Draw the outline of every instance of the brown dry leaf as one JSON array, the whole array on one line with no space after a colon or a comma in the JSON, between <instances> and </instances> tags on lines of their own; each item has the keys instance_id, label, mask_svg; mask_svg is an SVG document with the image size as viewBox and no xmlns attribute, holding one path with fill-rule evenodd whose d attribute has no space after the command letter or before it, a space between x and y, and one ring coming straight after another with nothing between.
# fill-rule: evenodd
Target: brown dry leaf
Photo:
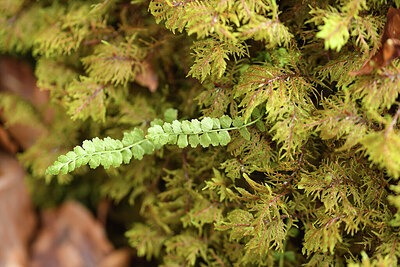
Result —
<instances>
[{"instance_id":1,"label":"brown dry leaf","mask_svg":"<svg viewBox=\"0 0 400 267\"><path fill-rule=\"evenodd\" d=\"M32 247L32 267L58 266L59 267L92 267L99 266L113 250L112 244L108 240L104 228L92 215L85 207L76 202L68 202L59 207L58 209L44 212L42 216L43 222L43 227ZM124 266L122 261L119 266Z\"/></svg>"},{"instance_id":2,"label":"brown dry leaf","mask_svg":"<svg viewBox=\"0 0 400 267\"><path fill-rule=\"evenodd\" d=\"M350 75L354 75L369 74L374 70L379 69L386 66L393 60L400 57L400 9L396 9L391 7L387 14L387 21L384 28L384 32L381 40L382 46L371 59L366 61L363 65L358 71L350 72Z\"/></svg>"},{"instance_id":3,"label":"brown dry leaf","mask_svg":"<svg viewBox=\"0 0 400 267\"><path fill-rule=\"evenodd\" d=\"M33 145L34 145L37 139L43 135L44 129L42 128L36 128L32 126L20 124L16 124L9 126L7 129L8 132L12 137L19 145L23 150L27 150L29 148ZM0 116L1 118L1 113Z\"/></svg>"},{"instance_id":4,"label":"brown dry leaf","mask_svg":"<svg viewBox=\"0 0 400 267\"><path fill-rule=\"evenodd\" d=\"M137 74L135 80L138 84L149 89L149 91L153 93L157 90L158 86L158 77L155 73L150 63L146 62L144 62L144 64L143 71Z\"/></svg>"},{"instance_id":5,"label":"brown dry leaf","mask_svg":"<svg viewBox=\"0 0 400 267\"><path fill-rule=\"evenodd\" d=\"M23 169L13 157L3 152L0 152L0 266L7 266L20 267L27 266L28 261L28 243L32 236L36 223L36 216L27 190L23 180L25 174Z\"/></svg>"},{"instance_id":6,"label":"brown dry leaf","mask_svg":"<svg viewBox=\"0 0 400 267\"><path fill-rule=\"evenodd\" d=\"M18 150L18 146L15 141L11 140L11 137L10 137L8 132L1 126L0 127L0 148L2 148L6 151L12 154L16 154L16 153Z\"/></svg>"},{"instance_id":7,"label":"brown dry leaf","mask_svg":"<svg viewBox=\"0 0 400 267\"><path fill-rule=\"evenodd\" d=\"M106 225L107 215L111 206L111 204L110 200L106 199L102 199L99 203L97 207L97 218L100 223L104 226Z\"/></svg>"},{"instance_id":8,"label":"brown dry leaf","mask_svg":"<svg viewBox=\"0 0 400 267\"><path fill-rule=\"evenodd\" d=\"M19 95L30 102L35 106L40 106L44 104L48 103L49 97L49 92L45 91L40 91L36 84L36 78L35 78L31 67L28 63L18 60L6 57L2 57L0 60L0 91L3 91L18 95Z\"/></svg>"},{"instance_id":9,"label":"brown dry leaf","mask_svg":"<svg viewBox=\"0 0 400 267\"><path fill-rule=\"evenodd\" d=\"M131 257L132 257L130 249L124 248L126 249L120 249L116 250L111 253L104 259L102 261L99 267L117 267L130 266Z\"/></svg>"},{"instance_id":10,"label":"brown dry leaf","mask_svg":"<svg viewBox=\"0 0 400 267\"><path fill-rule=\"evenodd\" d=\"M18 95L30 102L34 106L40 108L49 102L49 92L40 91L36 84L36 78L35 78L31 67L28 63L7 57L2 57L0 60L0 91ZM44 132L44 128L39 125L36 128L30 125L18 124L14 124L7 127L8 133L18 144L21 148L25 150L32 146L36 141ZM49 107L46 108L45 117L51 119L53 111ZM0 112L0 119L5 123L7 123L7 118Z\"/></svg>"}]
</instances>

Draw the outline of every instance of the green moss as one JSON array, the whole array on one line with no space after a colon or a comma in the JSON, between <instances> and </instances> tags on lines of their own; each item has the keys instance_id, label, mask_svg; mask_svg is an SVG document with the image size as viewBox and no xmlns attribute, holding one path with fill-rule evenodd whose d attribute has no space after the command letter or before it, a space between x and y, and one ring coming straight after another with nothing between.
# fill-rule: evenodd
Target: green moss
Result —
<instances>
[{"instance_id":1,"label":"green moss","mask_svg":"<svg viewBox=\"0 0 400 267\"><path fill-rule=\"evenodd\" d=\"M295 266L351 265L396 266L400 255L399 228L399 192L397 183L400 173L399 91L400 86L399 61L368 75L357 76L351 75L378 49L388 8L399 6L399 1L358 0L344 1L304 1L282 0L204 1L162 0L140 1L71 1L1 1L0 6L0 52L5 53L32 53L37 61L36 70L39 87L49 91L55 112L54 121L39 126L46 128L46 135L19 157L30 173L30 187L32 191L44 185L36 179L52 180L56 174L60 183L74 181L71 187L59 186L60 195L50 200L44 190L38 190L37 202L44 206L58 203L63 198L82 196L88 189L86 174L93 180L93 171L86 167L96 168L97 183L92 183L91 195L130 203L135 214L125 221L133 222L125 235L140 256L158 261L163 266ZM11 123L33 119L40 125L40 117L28 102L5 96L0 105L11 118L11 107L20 107L22 113L12 117ZM58 187L53 181L49 186Z\"/></svg>"}]
</instances>

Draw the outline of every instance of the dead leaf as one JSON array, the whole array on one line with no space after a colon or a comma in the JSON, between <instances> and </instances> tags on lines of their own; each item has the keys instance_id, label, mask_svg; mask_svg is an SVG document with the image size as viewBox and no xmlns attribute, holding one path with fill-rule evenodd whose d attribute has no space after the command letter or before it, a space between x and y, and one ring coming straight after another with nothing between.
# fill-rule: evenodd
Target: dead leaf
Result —
<instances>
[{"instance_id":1,"label":"dead leaf","mask_svg":"<svg viewBox=\"0 0 400 267\"><path fill-rule=\"evenodd\" d=\"M24 170L13 157L3 152L0 152L0 242L0 266L7 266L20 267L27 266L28 261L28 244L35 229L36 221L36 216L27 190L23 180L25 174Z\"/></svg>"},{"instance_id":2,"label":"dead leaf","mask_svg":"<svg viewBox=\"0 0 400 267\"><path fill-rule=\"evenodd\" d=\"M97 207L97 218L102 225L104 226L106 225L107 215L109 211L111 204L110 200L106 199L102 199L99 203Z\"/></svg>"},{"instance_id":3,"label":"dead leaf","mask_svg":"<svg viewBox=\"0 0 400 267\"><path fill-rule=\"evenodd\" d=\"M49 92L40 91L40 90L36 85L36 80L31 67L28 63L8 57L2 57L0 60L0 92L4 92L18 95L25 99L38 109L45 108L44 117L45 123L52 119L53 111L50 106L46 106L49 100ZM35 126L18 123L16 124L10 125L6 128L8 133L18 144L18 146L25 150L32 146L39 137L46 133L42 125ZM0 111L0 120L5 124L7 124L8 118Z\"/></svg>"},{"instance_id":4,"label":"dead leaf","mask_svg":"<svg viewBox=\"0 0 400 267\"><path fill-rule=\"evenodd\" d=\"M158 86L158 77L155 73L150 63L146 62L144 62L144 64L142 72L138 73L136 76L135 81L140 85L149 89L149 91L153 93L157 90Z\"/></svg>"},{"instance_id":5,"label":"dead leaf","mask_svg":"<svg viewBox=\"0 0 400 267\"><path fill-rule=\"evenodd\" d=\"M396 9L391 7L387 14L387 21L384 28L384 32L381 39L382 46L371 59L366 61L363 65L358 71L350 72L350 75L354 75L369 74L374 70L379 69L388 65L393 60L400 57L400 9Z\"/></svg>"},{"instance_id":6,"label":"dead leaf","mask_svg":"<svg viewBox=\"0 0 400 267\"><path fill-rule=\"evenodd\" d=\"M8 132L1 126L0 127L0 148L2 148L6 151L12 154L16 154L16 153L18 150L18 146L15 141L12 140Z\"/></svg>"},{"instance_id":7,"label":"dead leaf","mask_svg":"<svg viewBox=\"0 0 400 267\"><path fill-rule=\"evenodd\" d=\"M88 210L77 202L68 202L59 207L58 209L44 212L42 216L43 222L43 227L32 247L32 267L56 266L61 267L92 267L99 266L113 250L113 246L108 240L104 229L100 222L96 220Z\"/></svg>"},{"instance_id":8,"label":"dead leaf","mask_svg":"<svg viewBox=\"0 0 400 267\"><path fill-rule=\"evenodd\" d=\"M38 138L41 137L44 132L43 128L36 127L38 128L32 127L34 126L19 124L20 123L16 124L15 124L8 127L7 130L10 135L19 145L23 150L27 150L29 148L33 145L34 145ZM0 116L1 118L1 113Z\"/></svg>"},{"instance_id":9,"label":"dead leaf","mask_svg":"<svg viewBox=\"0 0 400 267\"><path fill-rule=\"evenodd\" d=\"M126 267L130 266L131 256L131 249L125 248L124 249L120 249L116 250L111 253L103 260L99 266L100 267Z\"/></svg>"},{"instance_id":10,"label":"dead leaf","mask_svg":"<svg viewBox=\"0 0 400 267\"><path fill-rule=\"evenodd\" d=\"M49 92L45 91L41 91L36 85L36 79L33 73L31 66L26 62L11 58L7 57L2 57L0 60L0 91L8 92L14 94L19 95L30 102L35 106L40 106L49 102Z\"/></svg>"}]
</instances>

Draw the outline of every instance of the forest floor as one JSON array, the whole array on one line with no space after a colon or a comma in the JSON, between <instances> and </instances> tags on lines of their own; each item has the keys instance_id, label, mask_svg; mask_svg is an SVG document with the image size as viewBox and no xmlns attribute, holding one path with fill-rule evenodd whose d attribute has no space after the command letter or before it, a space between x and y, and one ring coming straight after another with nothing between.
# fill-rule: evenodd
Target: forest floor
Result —
<instances>
[{"instance_id":1,"label":"forest floor","mask_svg":"<svg viewBox=\"0 0 400 267\"><path fill-rule=\"evenodd\" d=\"M0 107L0 266L21 267L25 266L44 267L50 266L69 267L79 267L102 266L106 267L145 266L145 262L141 259L135 259L132 249L125 247L116 249L107 237L106 228L107 210L109 205L100 204L96 216L81 204L75 201L68 201L53 209L41 210L34 206L25 182L26 172L17 160L17 154L29 148L41 136L41 132L31 126L12 123L11 126L3 115L3 111ZM6 57L0 57L0 94L16 94L29 102L34 106L46 106L49 100L48 92L43 92L38 89L31 65L27 62ZM47 115L52 116L50 107Z\"/></svg>"}]
</instances>

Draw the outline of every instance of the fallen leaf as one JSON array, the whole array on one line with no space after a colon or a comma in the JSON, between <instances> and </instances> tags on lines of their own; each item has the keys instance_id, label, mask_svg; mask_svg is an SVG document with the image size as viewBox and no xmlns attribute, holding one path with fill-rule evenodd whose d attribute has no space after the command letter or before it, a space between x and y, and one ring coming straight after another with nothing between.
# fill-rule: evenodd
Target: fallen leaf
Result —
<instances>
[{"instance_id":1,"label":"fallen leaf","mask_svg":"<svg viewBox=\"0 0 400 267\"><path fill-rule=\"evenodd\" d=\"M43 129L38 127L36 128L32 126L28 125L25 125L18 123L8 127L7 130L10 135L19 145L23 150L27 150L29 148L33 145L34 145L38 138L41 137L44 132L44 130ZM1 115L0 113L0 117L1 119Z\"/></svg>"},{"instance_id":2,"label":"fallen leaf","mask_svg":"<svg viewBox=\"0 0 400 267\"><path fill-rule=\"evenodd\" d=\"M374 70L379 69L388 65L393 60L400 57L400 9L396 9L391 7L387 14L387 21L384 28L384 32L381 41L382 45L376 53L371 59L366 61L358 71L350 72L350 75L354 75L369 74Z\"/></svg>"},{"instance_id":3,"label":"fallen leaf","mask_svg":"<svg viewBox=\"0 0 400 267\"><path fill-rule=\"evenodd\" d=\"M36 216L27 190L23 180L25 174L24 169L20 166L15 158L3 152L0 152L0 266L7 266L20 267L27 266L29 261L28 256L28 244L35 229L36 221Z\"/></svg>"},{"instance_id":4,"label":"fallen leaf","mask_svg":"<svg viewBox=\"0 0 400 267\"><path fill-rule=\"evenodd\" d=\"M49 92L45 91L41 91L36 85L36 79L33 73L31 66L26 62L11 58L7 57L2 57L0 60L0 91L2 91L14 94L19 95L30 102L35 106L40 106L44 104L48 103L49 97Z\"/></svg>"},{"instance_id":5,"label":"fallen leaf","mask_svg":"<svg viewBox=\"0 0 400 267\"><path fill-rule=\"evenodd\" d=\"M157 90L158 86L158 77L155 73L152 67L149 62L144 62L144 65L142 71L136 75L135 81L140 85L149 89L149 91L153 93Z\"/></svg>"},{"instance_id":6,"label":"fallen leaf","mask_svg":"<svg viewBox=\"0 0 400 267\"><path fill-rule=\"evenodd\" d=\"M99 203L97 207L97 218L102 225L105 226L106 224L107 215L110 208L111 204L110 200L106 199L102 199Z\"/></svg>"},{"instance_id":7,"label":"fallen leaf","mask_svg":"<svg viewBox=\"0 0 400 267\"><path fill-rule=\"evenodd\" d=\"M53 111L50 106L46 106L49 100L49 92L41 91L36 85L36 80L31 67L28 63L8 57L0 57L0 98L3 93L18 95L27 101L39 110L45 108L43 113L44 121L47 122L52 119ZM0 119L7 127L6 129L10 137L15 140L18 146L25 150L31 147L39 137L46 133L43 125L26 125L23 123L15 123L11 125L7 125L7 123L10 119L0 110Z\"/></svg>"},{"instance_id":8,"label":"fallen leaf","mask_svg":"<svg viewBox=\"0 0 400 267\"><path fill-rule=\"evenodd\" d=\"M126 266L126 267L130 266L131 256L132 258L131 249L125 248L124 249L120 249L116 250L111 253L104 259L102 261L99 267L122 267Z\"/></svg>"},{"instance_id":9,"label":"fallen leaf","mask_svg":"<svg viewBox=\"0 0 400 267\"><path fill-rule=\"evenodd\" d=\"M18 146L15 141L12 140L8 132L1 126L0 127L0 148L2 148L6 151L12 154L16 154L16 153L18 150Z\"/></svg>"},{"instance_id":10,"label":"fallen leaf","mask_svg":"<svg viewBox=\"0 0 400 267\"><path fill-rule=\"evenodd\" d=\"M64 267L91 267L100 266L110 256L113 251L113 246L107 239L104 227L92 215L88 210L79 203L70 201L66 203L54 210L44 211L42 217L43 227L32 246L32 254L31 267L53 266ZM123 256L116 257L121 261L119 266L127 266L122 263L126 258ZM119 260L117 258L114 262Z\"/></svg>"}]
</instances>

